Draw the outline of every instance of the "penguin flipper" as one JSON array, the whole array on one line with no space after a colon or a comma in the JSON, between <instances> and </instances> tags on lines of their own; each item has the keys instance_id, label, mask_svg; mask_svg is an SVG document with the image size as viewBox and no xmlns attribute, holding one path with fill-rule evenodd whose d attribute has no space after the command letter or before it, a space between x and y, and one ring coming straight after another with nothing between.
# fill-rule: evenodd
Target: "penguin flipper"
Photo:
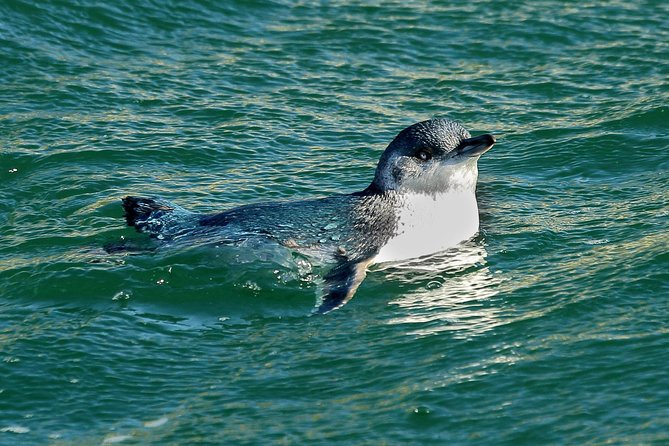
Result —
<instances>
[{"instance_id":1,"label":"penguin flipper","mask_svg":"<svg viewBox=\"0 0 669 446\"><path fill-rule=\"evenodd\" d=\"M324 277L325 284L324 285L323 295L314 313L321 314L328 313L343 306L352 298L360 284L364 279L366 275L366 268L371 262L372 258L366 258L361 260L360 259L341 262L329 271Z\"/></svg>"}]
</instances>

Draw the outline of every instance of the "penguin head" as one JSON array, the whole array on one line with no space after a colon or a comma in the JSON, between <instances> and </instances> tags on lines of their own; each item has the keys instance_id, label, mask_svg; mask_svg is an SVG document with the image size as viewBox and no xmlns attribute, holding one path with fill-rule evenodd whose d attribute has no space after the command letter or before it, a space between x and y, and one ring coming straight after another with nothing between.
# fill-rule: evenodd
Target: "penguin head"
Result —
<instances>
[{"instance_id":1,"label":"penguin head","mask_svg":"<svg viewBox=\"0 0 669 446\"><path fill-rule=\"evenodd\" d=\"M457 122L447 119L434 119L417 123L401 131L387 147L380 158L372 185L375 190L414 193L434 194L456 189L474 190L477 178L477 159L495 144L494 136L487 134L472 138L469 132Z\"/></svg>"}]
</instances>

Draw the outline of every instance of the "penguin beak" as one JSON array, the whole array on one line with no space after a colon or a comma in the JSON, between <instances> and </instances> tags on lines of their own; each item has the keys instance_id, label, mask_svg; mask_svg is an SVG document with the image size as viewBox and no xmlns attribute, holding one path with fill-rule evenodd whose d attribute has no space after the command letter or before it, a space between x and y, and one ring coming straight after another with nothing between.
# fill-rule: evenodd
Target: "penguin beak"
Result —
<instances>
[{"instance_id":1,"label":"penguin beak","mask_svg":"<svg viewBox=\"0 0 669 446\"><path fill-rule=\"evenodd\" d=\"M477 157L488 151L495 144L496 140L494 136L490 134L485 134L463 140L452 152L454 156Z\"/></svg>"}]
</instances>

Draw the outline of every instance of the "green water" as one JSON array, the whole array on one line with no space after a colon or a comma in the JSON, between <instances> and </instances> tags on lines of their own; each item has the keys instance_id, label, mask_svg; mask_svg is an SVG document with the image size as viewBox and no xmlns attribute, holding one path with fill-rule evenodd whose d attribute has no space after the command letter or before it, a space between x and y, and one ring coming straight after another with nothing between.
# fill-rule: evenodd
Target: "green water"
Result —
<instances>
[{"instance_id":1,"label":"green water","mask_svg":"<svg viewBox=\"0 0 669 446\"><path fill-rule=\"evenodd\" d=\"M669 234L669 5L660 1L625 2L493 1L413 3L153 1L3 0L0 11L0 445L371 444L669 444ZM317 287L268 253L245 250L162 252L129 256L104 254L102 244L137 236L123 225L119 199L126 194L158 195L196 211L213 211L256 201L303 198L360 190L370 182L379 153L400 129L433 116L456 118L474 134L495 133L499 143L479 161L480 235L459 250L406 267L374 268L348 306L322 317L309 317Z\"/></svg>"}]
</instances>

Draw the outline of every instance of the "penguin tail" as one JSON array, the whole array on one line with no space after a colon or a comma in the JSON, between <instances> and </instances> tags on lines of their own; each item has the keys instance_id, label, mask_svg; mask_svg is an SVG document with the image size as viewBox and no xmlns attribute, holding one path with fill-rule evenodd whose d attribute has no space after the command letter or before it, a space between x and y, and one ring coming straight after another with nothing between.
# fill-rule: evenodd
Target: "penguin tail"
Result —
<instances>
[{"instance_id":1,"label":"penguin tail","mask_svg":"<svg viewBox=\"0 0 669 446\"><path fill-rule=\"evenodd\" d=\"M127 196L121 200L125 212L124 215L128 226L135 227L138 232L160 233L163 228L162 222L165 217L174 211L176 207L162 200L140 197Z\"/></svg>"}]
</instances>

